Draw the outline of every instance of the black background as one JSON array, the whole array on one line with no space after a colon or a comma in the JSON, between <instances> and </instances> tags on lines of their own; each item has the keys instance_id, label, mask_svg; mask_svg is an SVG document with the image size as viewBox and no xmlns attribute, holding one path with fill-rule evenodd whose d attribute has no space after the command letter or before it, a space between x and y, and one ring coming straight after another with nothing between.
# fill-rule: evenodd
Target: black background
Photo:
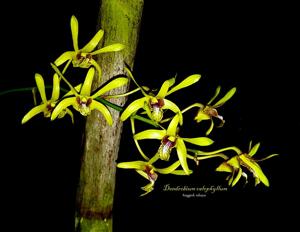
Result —
<instances>
[{"instance_id":1,"label":"black background","mask_svg":"<svg viewBox=\"0 0 300 232\"><path fill-rule=\"evenodd\" d=\"M254 188L252 181L244 189L242 184L224 193L209 194L206 198L183 198L180 192L166 192L162 190L165 184L195 186L226 186L225 175L213 172L219 160L203 161L199 167L193 166L195 173L189 177L160 176L153 193L141 198L140 186L147 184L141 177L130 171L118 170L114 212L114 231L141 231L171 229L175 231L181 226L185 226L185 231L198 231L206 229L222 229L226 231L238 228L254 228L279 226L290 227L295 223L292 211L298 206L297 149L299 124L296 62L297 58L296 33L297 16L293 5L278 3L211 3L192 1L177 2L171 1L147 1L145 5L138 49L135 63L134 74L145 85L158 88L164 80L177 74L179 81L195 72L202 75L200 82L189 90L176 93L173 97L184 107L195 101L207 102L220 84L224 93L235 85L238 90L234 97L220 109L227 123L222 129L216 129L211 136L216 142L216 147L235 145L246 151L250 140L261 142L260 157L279 152L281 156L262 162L261 166L272 184L268 189L262 185ZM20 125L21 118L32 106L32 96L30 92L23 94L9 94L1 97L1 180L4 221L14 231L18 228L25 228L31 231L72 231L75 193L78 175L84 121L76 114L77 125L73 127L67 118L53 122L37 117L24 125ZM49 63L64 51L72 48L69 24L70 16L74 13L79 21L79 46L84 44L95 34L98 9L97 1L55 1L45 2L12 2L2 7L3 12L1 16L2 36L0 90L34 86L34 73L39 72L46 78L52 73ZM123 136L119 161L138 158L136 150L127 136ZM191 122L186 124L183 133L195 135L202 128ZM129 124L124 124L124 134L129 133Z\"/></svg>"}]
</instances>

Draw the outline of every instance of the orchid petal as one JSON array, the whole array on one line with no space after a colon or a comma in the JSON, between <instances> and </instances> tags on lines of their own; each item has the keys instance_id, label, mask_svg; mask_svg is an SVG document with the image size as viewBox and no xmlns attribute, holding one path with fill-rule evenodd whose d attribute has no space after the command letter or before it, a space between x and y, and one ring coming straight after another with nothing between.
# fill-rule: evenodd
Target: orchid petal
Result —
<instances>
[{"instance_id":1,"label":"orchid petal","mask_svg":"<svg viewBox=\"0 0 300 232\"><path fill-rule=\"evenodd\" d=\"M74 117L72 111L70 109L66 108L66 112L71 118L72 124L74 124Z\"/></svg>"},{"instance_id":2,"label":"orchid petal","mask_svg":"<svg viewBox=\"0 0 300 232\"><path fill-rule=\"evenodd\" d=\"M113 124L113 120L110 112L103 104L97 101L93 100L91 104L90 105L90 109L93 110L95 109L101 112L106 120L110 126Z\"/></svg>"},{"instance_id":3,"label":"orchid petal","mask_svg":"<svg viewBox=\"0 0 300 232\"><path fill-rule=\"evenodd\" d=\"M251 158L255 153L256 155L256 153L260 146L260 143L258 143L254 145L249 152L248 154Z\"/></svg>"},{"instance_id":4,"label":"orchid petal","mask_svg":"<svg viewBox=\"0 0 300 232\"><path fill-rule=\"evenodd\" d=\"M214 105L215 108L219 107L225 103L227 101L235 94L236 90L235 86L234 88L233 88L227 92L225 96L222 98L216 103Z\"/></svg>"},{"instance_id":5,"label":"orchid petal","mask_svg":"<svg viewBox=\"0 0 300 232\"><path fill-rule=\"evenodd\" d=\"M177 129L179 121L179 117L177 113L173 118L169 125L167 129L167 134L170 136L176 136L177 134Z\"/></svg>"},{"instance_id":6,"label":"orchid petal","mask_svg":"<svg viewBox=\"0 0 300 232\"><path fill-rule=\"evenodd\" d=\"M72 14L70 25L71 23L71 28L72 38L74 50L77 51L79 50L78 45L78 22L77 18L73 15Z\"/></svg>"},{"instance_id":7,"label":"orchid petal","mask_svg":"<svg viewBox=\"0 0 300 232\"><path fill-rule=\"evenodd\" d=\"M91 88L95 72L95 70L93 67L89 69L84 82L82 86L82 88L80 92L81 95L84 96L90 96L91 90Z\"/></svg>"},{"instance_id":8,"label":"orchid petal","mask_svg":"<svg viewBox=\"0 0 300 232\"><path fill-rule=\"evenodd\" d=\"M81 49L83 53L84 52L89 53L94 50L102 38L104 34L104 32L101 28L88 43Z\"/></svg>"},{"instance_id":9,"label":"orchid petal","mask_svg":"<svg viewBox=\"0 0 300 232\"><path fill-rule=\"evenodd\" d=\"M54 109L51 115L51 120L52 120L56 119L61 112L65 109L71 105L76 104L76 98L74 97L64 98L61 102L60 101Z\"/></svg>"},{"instance_id":10,"label":"orchid petal","mask_svg":"<svg viewBox=\"0 0 300 232\"><path fill-rule=\"evenodd\" d=\"M207 104L208 105L210 105L215 99L219 94L221 89L221 86L218 86L217 89L216 89L214 94L212 98L211 98Z\"/></svg>"},{"instance_id":11,"label":"orchid petal","mask_svg":"<svg viewBox=\"0 0 300 232\"><path fill-rule=\"evenodd\" d=\"M240 163L238 159L238 156L235 156L233 157L227 161L227 165L228 164L233 167L237 169L241 168L240 167Z\"/></svg>"},{"instance_id":12,"label":"orchid petal","mask_svg":"<svg viewBox=\"0 0 300 232\"><path fill-rule=\"evenodd\" d=\"M185 88L189 86L194 84L194 83L198 82L201 77L201 75L197 74L193 74L195 75L192 75L186 78L181 82L177 85L172 88L167 94L168 95L183 88Z\"/></svg>"},{"instance_id":13,"label":"orchid petal","mask_svg":"<svg viewBox=\"0 0 300 232\"><path fill-rule=\"evenodd\" d=\"M147 173L142 170L138 169L136 169L136 172L146 179L149 180L149 177Z\"/></svg>"},{"instance_id":14,"label":"orchid petal","mask_svg":"<svg viewBox=\"0 0 300 232\"><path fill-rule=\"evenodd\" d=\"M178 157L181 165L184 171L187 175L190 173L190 169L188 168L187 159L187 154L186 147L183 140L180 138L179 137L176 141L176 148Z\"/></svg>"},{"instance_id":15,"label":"orchid petal","mask_svg":"<svg viewBox=\"0 0 300 232\"><path fill-rule=\"evenodd\" d=\"M212 118L207 114L203 112L204 111L200 109L194 119L194 121L195 119L197 123L201 122L203 120L208 120Z\"/></svg>"},{"instance_id":16,"label":"orchid petal","mask_svg":"<svg viewBox=\"0 0 300 232\"><path fill-rule=\"evenodd\" d=\"M33 117L40 113L44 111L46 106L47 105L44 104L37 106L31 109L23 118L21 122L23 124L25 123Z\"/></svg>"},{"instance_id":17,"label":"orchid petal","mask_svg":"<svg viewBox=\"0 0 300 232\"><path fill-rule=\"evenodd\" d=\"M235 186L237 182L238 182L242 175L242 170L240 167L238 170L238 173L234 179L231 185L232 185L233 188L234 184Z\"/></svg>"},{"instance_id":18,"label":"orchid petal","mask_svg":"<svg viewBox=\"0 0 300 232\"><path fill-rule=\"evenodd\" d=\"M255 159L256 162L258 162L266 160L275 156L278 156L280 154L272 154L264 158L260 159L259 160Z\"/></svg>"},{"instance_id":19,"label":"orchid petal","mask_svg":"<svg viewBox=\"0 0 300 232\"><path fill-rule=\"evenodd\" d=\"M140 132L135 135L134 134L134 139L138 140L149 139L157 139L161 140L166 134L166 131L164 130L148 129L150 130L147 130Z\"/></svg>"},{"instance_id":20,"label":"orchid petal","mask_svg":"<svg viewBox=\"0 0 300 232\"><path fill-rule=\"evenodd\" d=\"M117 78L111 81L99 90L94 94L93 93L92 98L95 98L102 95L103 94L111 90L122 86L128 83L128 78L120 77L121 78Z\"/></svg>"},{"instance_id":21,"label":"orchid petal","mask_svg":"<svg viewBox=\"0 0 300 232\"><path fill-rule=\"evenodd\" d=\"M130 104L128 106L123 112L120 118L122 120L120 121L125 121L127 118L140 109L143 108L144 104L146 100L146 98L144 97L139 99L138 99L134 101Z\"/></svg>"},{"instance_id":22,"label":"orchid petal","mask_svg":"<svg viewBox=\"0 0 300 232\"><path fill-rule=\"evenodd\" d=\"M160 168L155 168L155 171L162 174L168 174L172 172L177 168L180 166L180 162L178 161L175 162L171 165L165 168L159 169Z\"/></svg>"},{"instance_id":23,"label":"orchid petal","mask_svg":"<svg viewBox=\"0 0 300 232\"><path fill-rule=\"evenodd\" d=\"M99 79L102 75L102 71L101 68L97 62L93 59L91 59L90 62L96 69L98 73L98 74Z\"/></svg>"},{"instance_id":24,"label":"orchid petal","mask_svg":"<svg viewBox=\"0 0 300 232\"><path fill-rule=\"evenodd\" d=\"M35 76L36 85L37 85L41 98L43 103L47 103L46 93L45 90L45 86L43 78L40 74L36 73Z\"/></svg>"},{"instance_id":25,"label":"orchid petal","mask_svg":"<svg viewBox=\"0 0 300 232\"><path fill-rule=\"evenodd\" d=\"M120 168L127 169L131 169L144 170L146 163L143 161L133 161L129 162L122 162L117 164L117 167Z\"/></svg>"},{"instance_id":26,"label":"orchid petal","mask_svg":"<svg viewBox=\"0 0 300 232\"><path fill-rule=\"evenodd\" d=\"M60 80L57 73L55 73L53 77L53 84L52 95L51 100L53 101L57 101L59 99L60 91Z\"/></svg>"},{"instance_id":27,"label":"orchid petal","mask_svg":"<svg viewBox=\"0 0 300 232\"><path fill-rule=\"evenodd\" d=\"M214 123L212 119L209 121L211 121L209 129L206 131L206 136L207 136L211 133L212 129L213 131Z\"/></svg>"},{"instance_id":28,"label":"orchid petal","mask_svg":"<svg viewBox=\"0 0 300 232\"><path fill-rule=\"evenodd\" d=\"M233 170L232 166L228 165L227 162L222 162L216 169L216 171L221 172L231 172L229 173L233 172Z\"/></svg>"},{"instance_id":29,"label":"orchid petal","mask_svg":"<svg viewBox=\"0 0 300 232\"><path fill-rule=\"evenodd\" d=\"M168 90L169 90L170 84L169 80L168 80L164 82L159 91L157 95L156 94L156 98L160 99L164 99L167 94Z\"/></svg>"},{"instance_id":30,"label":"orchid petal","mask_svg":"<svg viewBox=\"0 0 300 232\"><path fill-rule=\"evenodd\" d=\"M93 52L89 54L94 55L102 53L111 52L116 52L124 49L125 47L124 45L119 43L114 43L116 44L109 45Z\"/></svg>"},{"instance_id":31,"label":"orchid petal","mask_svg":"<svg viewBox=\"0 0 300 232\"><path fill-rule=\"evenodd\" d=\"M207 137L198 137L196 138L181 138L186 142L187 142L200 146L207 146L211 145L214 141Z\"/></svg>"},{"instance_id":32,"label":"orchid petal","mask_svg":"<svg viewBox=\"0 0 300 232\"><path fill-rule=\"evenodd\" d=\"M269 183L268 179L265 175L260 167L256 162L252 161L244 155L240 155L240 159L247 165L248 165L257 177L268 187L269 187Z\"/></svg>"},{"instance_id":33,"label":"orchid petal","mask_svg":"<svg viewBox=\"0 0 300 232\"><path fill-rule=\"evenodd\" d=\"M164 99L164 105L162 109L169 109L175 113L178 113L179 117L179 122L181 126L183 122L182 112L181 114L181 112L177 105L171 101L166 99Z\"/></svg>"},{"instance_id":34,"label":"orchid petal","mask_svg":"<svg viewBox=\"0 0 300 232\"><path fill-rule=\"evenodd\" d=\"M58 57L54 62L55 65L58 66L62 65L64 63L68 60L72 60L74 56L76 53L73 51L67 51L65 52Z\"/></svg>"}]
</instances>

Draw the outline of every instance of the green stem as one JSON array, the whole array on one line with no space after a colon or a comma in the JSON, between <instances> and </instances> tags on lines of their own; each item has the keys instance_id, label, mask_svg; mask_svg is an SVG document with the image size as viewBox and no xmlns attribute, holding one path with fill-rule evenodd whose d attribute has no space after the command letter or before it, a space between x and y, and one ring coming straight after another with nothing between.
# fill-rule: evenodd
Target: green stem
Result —
<instances>
[{"instance_id":1,"label":"green stem","mask_svg":"<svg viewBox=\"0 0 300 232\"><path fill-rule=\"evenodd\" d=\"M211 155L223 152L223 151L232 150L234 151L239 155L243 152L238 148L234 146L229 146L231 147L227 147L213 151L207 152L202 151L194 149L189 149L188 147L187 151L192 152L196 155Z\"/></svg>"}]
</instances>

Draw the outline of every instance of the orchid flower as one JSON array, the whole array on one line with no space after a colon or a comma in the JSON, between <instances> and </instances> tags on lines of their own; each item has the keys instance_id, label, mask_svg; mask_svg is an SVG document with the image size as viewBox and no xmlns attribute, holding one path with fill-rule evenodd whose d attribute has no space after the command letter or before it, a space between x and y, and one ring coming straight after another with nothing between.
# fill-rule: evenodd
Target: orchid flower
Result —
<instances>
[{"instance_id":1,"label":"orchid flower","mask_svg":"<svg viewBox=\"0 0 300 232\"><path fill-rule=\"evenodd\" d=\"M89 115L91 111L95 109L101 112L109 124L110 126L113 123L111 114L110 113L106 106L94 99L113 89L120 87L124 85L128 82L128 79L123 77L117 78L111 81L105 85L92 95L91 94L91 87L93 79L95 72L95 70L92 66L88 71L84 82L81 87L81 91L78 91L73 87L72 92L68 93L66 97L60 102L58 104L55 108L51 116L51 120L54 120L60 113L62 111L66 108L72 105L74 109L80 112L84 116Z\"/></svg>"},{"instance_id":2,"label":"orchid flower","mask_svg":"<svg viewBox=\"0 0 300 232\"><path fill-rule=\"evenodd\" d=\"M180 137L178 133L179 116L177 113L171 121L166 131L164 128L163 130L151 129L143 131L134 135L134 140L151 139L157 139L161 140L161 144L157 152L160 159L168 161L173 148L176 148L177 153L179 161L182 167L186 174L189 174L190 170L187 163L187 150L185 145L185 141L186 142L200 146L207 146L212 144L213 142L212 140L206 137L186 138Z\"/></svg>"},{"instance_id":3,"label":"orchid flower","mask_svg":"<svg viewBox=\"0 0 300 232\"><path fill-rule=\"evenodd\" d=\"M175 78L170 79L165 81L162 85L159 91L155 96L148 94L144 91L144 88L139 86L135 80L131 72L127 69L128 74L135 83L140 89L144 97L141 98L134 101L126 108L122 114L120 120L124 121L140 109L144 109L148 115L150 119L158 123L162 120L164 110L169 109L175 113L179 114L180 124L182 124L182 116L180 110L176 104L169 100L164 98L174 92L191 85L199 81L201 75L195 74L188 77L176 86L172 87L175 82Z\"/></svg>"},{"instance_id":4,"label":"orchid flower","mask_svg":"<svg viewBox=\"0 0 300 232\"><path fill-rule=\"evenodd\" d=\"M218 86L213 97L212 97L206 105L197 104L197 103L193 105L182 111L183 112L184 112L194 106L199 106L200 109L195 117L195 119L198 123L203 120L210 120L211 122L210 126L206 133L206 136L210 134L214 126L214 123L213 118L217 118L222 121L220 126L222 126L225 122L225 121L222 116L218 114L217 108L221 106L227 101L234 95L236 91L235 87L231 89L225 94L223 98L222 98L214 104L212 106L211 104L219 94L221 88L222 87Z\"/></svg>"},{"instance_id":5,"label":"orchid flower","mask_svg":"<svg viewBox=\"0 0 300 232\"><path fill-rule=\"evenodd\" d=\"M255 180L255 186L261 182L266 186L268 187L269 185L269 181L258 164L257 162L268 159L274 156L279 155L277 154L273 154L259 160L256 160L252 158L256 153L260 146L260 143L255 144L252 148L251 146L252 144L251 141L249 147L249 152L248 153L244 153L240 151L239 154L222 163L217 167L216 171L223 172L228 172L232 174L226 179L229 179L228 184L232 186L236 185L236 184L242 176L246 178L246 184L247 182L247 175L243 170L243 168L245 168L252 173Z\"/></svg>"},{"instance_id":6,"label":"orchid flower","mask_svg":"<svg viewBox=\"0 0 300 232\"><path fill-rule=\"evenodd\" d=\"M58 101L60 93L60 82L59 78L57 74L54 74L53 79L53 84L52 95L50 100L47 100L45 86L43 76L37 73L35 75L35 79L36 83L42 102L40 105L36 106L29 111L23 118L22 120L22 124L26 123L29 120L33 117L40 113L43 113L45 118L50 118L51 115ZM65 108L64 110L60 112L57 116L60 118L64 117L66 113L70 115L72 121L73 123L73 115L71 111L69 109Z\"/></svg>"},{"instance_id":7,"label":"orchid flower","mask_svg":"<svg viewBox=\"0 0 300 232\"><path fill-rule=\"evenodd\" d=\"M73 66L83 68L89 68L91 65L95 67L98 72L99 76L101 76L101 68L94 59L93 56L102 53L111 52L115 52L124 49L124 45L119 43L112 44L108 46L102 48L98 50L93 51L97 46L105 33L101 28L95 35L83 48L79 49L78 44L78 28L79 30L78 22L74 14L71 18L71 29L73 44L74 51L67 51L58 57L54 62L56 66L60 66L67 61L72 61Z\"/></svg>"},{"instance_id":8,"label":"orchid flower","mask_svg":"<svg viewBox=\"0 0 300 232\"><path fill-rule=\"evenodd\" d=\"M159 158L157 153L151 160L147 161L148 162L137 160L139 161L122 162L117 164L117 167L125 169L135 169L137 173L144 177L146 179L150 181L150 183L143 187L141 188L146 192L140 195L143 196L153 191L155 182L158 178L158 174L156 173L165 174L186 175L186 173L182 170L175 170L180 166L180 162L178 161L175 162L169 166L165 168L157 168L153 166L153 163ZM189 174L193 173L189 170Z\"/></svg>"}]
</instances>

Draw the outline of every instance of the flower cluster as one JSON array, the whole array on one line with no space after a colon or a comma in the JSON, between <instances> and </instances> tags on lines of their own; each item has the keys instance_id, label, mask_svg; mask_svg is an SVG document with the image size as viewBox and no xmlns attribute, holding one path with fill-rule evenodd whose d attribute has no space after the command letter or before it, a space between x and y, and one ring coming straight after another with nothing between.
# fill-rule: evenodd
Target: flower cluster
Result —
<instances>
[{"instance_id":1,"label":"flower cluster","mask_svg":"<svg viewBox=\"0 0 300 232\"><path fill-rule=\"evenodd\" d=\"M126 162L118 162L117 167L125 169L133 169L150 182L142 188L144 192L140 195L145 195L152 191L160 174L187 175L193 174L188 162L194 162L198 164L200 160L218 157L223 159L216 169L217 172L225 172L230 173L227 178L229 186L235 186L242 176L248 181L247 171L253 174L256 185L262 182L265 186L269 186L269 181L259 165L258 162L278 155L274 154L262 159L253 159L254 154L259 150L260 142L253 146L250 141L249 152L243 152L235 146L227 147L212 151L202 151L201 147L208 147L215 142L209 137L215 127L214 120L218 120L220 124L216 127L221 127L225 122L224 118L216 110L229 100L236 92L236 88L232 88L221 98L213 104L222 87L218 86L212 98L205 104L198 102L192 104L183 109L172 98L175 92L182 90L198 83L201 78L199 74L190 75L177 84L175 77L164 81L158 91L140 85L133 75L130 69L126 67L127 76L112 78L98 89L92 92L92 84L95 74L101 77L103 71L95 59L95 55L111 52L117 52L123 50L125 45L117 43L96 50L105 32L100 29L95 35L83 48L79 49L78 40L78 20L72 15L70 23L74 51L63 52L51 65L54 71L53 77L52 94L49 100L46 96L46 89L43 77L39 73L35 74L35 80L41 100L41 104L37 104L22 118L22 125L37 115L43 113L44 117L54 120L58 118L63 118L67 113L74 124L74 117L70 107L77 111L83 116L87 116L94 110L101 112L108 124L112 126L113 120L108 105L121 112L120 121L131 120L132 138L142 159ZM195 137L186 137L181 129L185 127L185 113L194 108L199 108L194 116L195 124L209 120L211 124L204 135L200 133ZM64 75L71 63L73 67L87 69L86 75L83 82L72 85ZM138 92L143 95L134 100L125 108L113 104L106 99L129 95ZM136 86L135 90L110 97L109 91L127 84L130 78ZM141 144L143 140L155 140L147 142L147 146L154 144L157 139L155 154L147 154ZM137 119L153 127L136 133L136 123ZM61 88L62 81L68 86L68 90ZM226 152L235 152L235 155L230 157ZM58 68L66 63L62 71Z\"/></svg>"},{"instance_id":2,"label":"flower cluster","mask_svg":"<svg viewBox=\"0 0 300 232\"><path fill-rule=\"evenodd\" d=\"M232 174L228 177L230 186L234 186L243 175L247 180L247 175L243 168L252 173L255 179L255 185L261 182L269 187L269 182L257 162L275 156L276 154L271 155L266 158L259 160L254 160L252 157L258 149L259 143L252 148L248 153L242 153L238 147L226 147L215 151L205 152L199 150L200 148L212 145L214 142L211 138L207 137L212 131L214 127L214 118L221 122L218 127L222 126L225 122L224 118L219 113L217 109L230 99L236 93L236 88L231 89L220 99L216 103L212 104L220 93L221 87L218 86L213 97L205 104L198 102L192 104L181 110L179 106L173 101L169 100L169 95L174 92L190 86L197 83L200 79L202 75L196 74L189 76L175 86L175 78L167 79L162 85L157 93L139 85L130 70L127 69L128 75L136 85L138 90L142 93L143 97L133 100L123 111L120 119L124 121L130 118L134 142L143 159L129 162L119 162L117 167L127 169L133 169L149 181L147 185L141 188L145 191L142 195L149 193L154 189L155 182L160 174L191 175L192 171L189 167L189 162L195 162L198 164L199 160L218 157L224 160L215 171L220 172L229 172ZM184 114L188 111L195 107L199 108L194 117L195 123L200 123L206 120L210 120L210 125L204 136L199 133L199 137L187 138L181 135L180 130L184 125ZM161 129L152 128L136 133L135 117L141 109L141 114L144 114ZM140 145L140 140L158 140L161 142L157 146L156 152L150 157ZM235 151L236 155L231 158L223 152ZM173 115L167 118L164 118L166 110L170 110ZM149 147L150 142L146 143ZM199 149L194 148L195 146Z\"/></svg>"},{"instance_id":3,"label":"flower cluster","mask_svg":"<svg viewBox=\"0 0 300 232\"><path fill-rule=\"evenodd\" d=\"M112 125L113 121L109 110L101 101L102 97L109 91L127 84L129 78L121 77L114 79L106 84L95 92L92 92L92 84L95 74L95 70L97 70L99 78L102 75L101 68L94 59L93 56L101 53L116 52L124 49L124 45L117 43L95 50L104 34L104 31L100 29L92 39L81 49L78 48L78 22L75 16L71 16L71 29L74 51L67 51L61 54L51 65L55 72L53 78L53 85L52 96L50 100L47 100L45 86L43 77L39 73L35 74L35 80L42 102L41 104L34 107L23 117L22 124L26 123L29 119L43 112L44 117L52 119L61 118L68 114L74 123L74 118L70 106L84 116L89 115L92 110L97 110L102 113L108 124ZM86 76L83 82L78 84L74 87L67 79L64 74L72 61L73 67L85 68L88 69ZM60 87L62 81L64 81L68 86L70 90L66 91ZM58 67L67 62L62 72L60 71ZM65 95L60 98L60 94L61 91L65 91Z\"/></svg>"}]
</instances>

